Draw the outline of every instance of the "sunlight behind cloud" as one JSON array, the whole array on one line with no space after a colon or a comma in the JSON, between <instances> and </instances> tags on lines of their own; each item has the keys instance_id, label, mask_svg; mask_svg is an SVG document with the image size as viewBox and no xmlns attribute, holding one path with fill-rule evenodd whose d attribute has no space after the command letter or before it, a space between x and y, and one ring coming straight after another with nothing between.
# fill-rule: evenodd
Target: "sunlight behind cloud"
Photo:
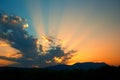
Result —
<instances>
[{"instance_id":1,"label":"sunlight behind cloud","mask_svg":"<svg viewBox=\"0 0 120 80\"><path fill-rule=\"evenodd\" d=\"M41 2L37 0L36 3L33 1L27 2L30 4L28 5L27 5L31 15L35 29L39 38L44 35L48 36L52 36L58 39L62 40L62 47L66 48L68 51L72 49L78 50L78 52L74 55L72 59L67 62L67 63L72 64L72 63L89 61L96 62L96 61L101 62L103 61L110 64L113 64L113 62L117 62L115 64L119 64L120 63L116 60L119 58L115 55L119 55L120 50L114 48L118 47L119 42L120 38L119 39L120 29L119 25L120 26L118 17L115 16L117 15L113 15L113 13L116 14L118 14L116 10L116 13L114 8L109 11L109 8L104 5L105 6L101 6L103 2L99 3L100 4L96 3L98 2L92 3L88 1L89 3L79 1L75 0L65 0L64 2L62 1L60 2L56 0L51 0L47 2L42 1L44 3L43 5L39 4L37 4ZM44 43L43 41L42 44L46 45L46 41L44 39ZM34 3L36 6L37 7L31 7ZM110 60L114 58L117 57L117 59L110 61ZM107 5L110 7L110 4L108 3L104 3ZM60 61L58 60L60 59L56 58L54 59ZM112 5L115 3L111 3ZM44 9L42 8L40 7L44 7ZM95 5L97 4L100 6ZM45 3L46 3L46 5L44 5ZM105 10L102 9L105 8ZM111 57L112 55L113 57L113 58ZM116 43L117 41L117 45Z\"/></svg>"}]
</instances>

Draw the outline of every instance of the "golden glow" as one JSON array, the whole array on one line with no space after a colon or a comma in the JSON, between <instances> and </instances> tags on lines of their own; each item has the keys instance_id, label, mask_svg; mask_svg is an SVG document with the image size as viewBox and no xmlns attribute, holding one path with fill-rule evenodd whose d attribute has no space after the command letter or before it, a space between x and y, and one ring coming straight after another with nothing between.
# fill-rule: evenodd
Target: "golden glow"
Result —
<instances>
[{"instance_id":1,"label":"golden glow","mask_svg":"<svg viewBox=\"0 0 120 80\"><path fill-rule=\"evenodd\" d=\"M21 58L22 56L22 54L13 53L9 53L5 55L5 57L10 58Z\"/></svg>"},{"instance_id":2,"label":"golden glow","mask_svg":"<svg viewBox=\"0 0 120 80\"><path fill-rule=\"evenodd\" d=\"M20 51L13 48L7 43L5 41L1 40L0 41L0 56L3 56L9 58L21 58L23 56L20 52Z\"/></svg>"},{"instance_id":3,"label":"golden glow","mask_svg":"<svg viewBox=\"0 0 120 80\"><path fill-rule=\"evenodd\" d=\"M8 66L13 64L17 64L17 62L10 61L2 59L0 59L0 67L4 66Z\"/></svg>"},{"instance_id":4,"label":"golden glow","mask_svg":"<svg viewBox=\"0 0 120 80\"><path fill-rule=\"evenodd\" d=\"M20 58L22 57L22 53L21 55L20 52L17 50L11 47L9 44L2 40L0 40L0 56L2 56L8 58L17 58L15 59ZM3 59L0 59L0 66L8 66L13 64L17 64L17 62L7 60Z\"/></svg>"},{"instance_id":5,"label":"golden glow","mask_svg":"<svg viewBox=\"0 0 120 80\"><path fill-rule=\"evenodd\" d=\"M75 55L73 58L68 61L67 60L67 64L73 64L77 62L104 62L111 65L118 65L120 64L119 60L120 62L119 56L119 52L118 54L119 50L119 46L120 47L117 42L119 41L113 41L114 39L113 40L109 39L111 37L107 37L107 39L102 38L103 36L100 37L100 36L96 38L95 38L83 45L79 46L77 46L77 50L78 48L79 50ZM108 38L109 40L109 41L107 40Z\"/></svg>"},{"instance_id":6,"label":"golden glow","mask_svg":"<svg viewBox=\"0 0 120 80\"><path fill-rule=\"evenodd\" d=\"M41 35L53 36L54 37L62 40L62 47L64 47L68 50L74 49L78 51L70 60L68 60L66 64L72 64L78 62L105 62L109 64L118 65L120 65L120 55L119 57L120 51L119 47L120 48L119 44L120 46L119 40L120 42L120 38L118 34L120 34L120 28L119 26L120 24L110 24L110 18L104 18L104 15L100 16L99 15L97 16L93 14L93 7L89 6L83 8L85 9L77 10L79 9L72 6L71 8L71 4L66 4L66 7L63 8L62 12L59 12L60 8L55 6L59 4L57 2L53 3L50 4L54 6L50 6L49 9L49 15L48 13L49 18L48 22L44 23L44 18L45 16L39 11L42 11L40 4L37 3L40 3L36 1L36 4L33 0L33 2L30 2L30 4L28 6L29 9L31 14L34 26L38 36L39 37L41 38ZM47 46L48 42L48 38L47 40L45 36L42 36L43 42L40 42L44 45ZM62 61L62 58L54 57L54 60L59 63ZM48 24L48 34L45 33L46 29L45 23L46 24ZM34 7L30 6L34 4L37 5ZM113 31L112 27L115 26L114 30ZM49 62L50 61L46 62L49 63ZM44 49L46 49L45 47Z\"/></svg>"},{"instance_id":7,"label":"golden glow","mask_svg":"<svg viewBox=\"0 0 120 80\"><path fill-rule=\"evenodd\" d=\"M22 27L23 29L28 28L28 24L23 24Z\"/></svg>"},{"instance_id":8,"label":"golden glow","mask_svg":"<svg viewBox=\"0 0 120 80\"><path fill-rule=\"evenodd\" d=\"M63 59L63 57L60 58L55 56L54 59L56 63L61 63Z\"/></svg>"},{"instance_id":9,"label":"golden glow","mask_svg":"<svg viewBox=\"0 0 120 80\"><path fill-rule=\"evenodd\" d=\"M40 42L42 45L42 50L45 54L46 52L49 48L50 44L49 46L50 42L51 39L49 37L42 35L41 38L41 42Z\"/></svg>"},{"instance_id":10,"label":"golden glow","mask_svg":"<svg viewBox=\"0 0 120 80\"><path fill-rule=\"evenodd\" d=\"M0 47L4 47L7 46L5 47L10 46L10 45L5 42L6 41L0 40Z\"/></svg>"}]
</instances>

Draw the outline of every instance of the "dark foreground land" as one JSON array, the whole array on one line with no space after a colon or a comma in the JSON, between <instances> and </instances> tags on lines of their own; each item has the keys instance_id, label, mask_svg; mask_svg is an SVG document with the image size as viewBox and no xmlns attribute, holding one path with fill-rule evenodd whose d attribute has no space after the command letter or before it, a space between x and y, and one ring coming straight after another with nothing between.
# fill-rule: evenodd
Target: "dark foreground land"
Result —
<instances>
[{"instance_id":1,"label":"dark foreground land","mask_svg":"<svg viewBox=\"0 0 120 80\"><path fill-rule=\"evenodd\" d=\"M120 80L120 67L106 66L96 69L81 70L81 69L65 70L51 70L46 68L46 69L30 68L18 68L8 67L0 68L0 80Z\"/></svg>"}]
</instances>

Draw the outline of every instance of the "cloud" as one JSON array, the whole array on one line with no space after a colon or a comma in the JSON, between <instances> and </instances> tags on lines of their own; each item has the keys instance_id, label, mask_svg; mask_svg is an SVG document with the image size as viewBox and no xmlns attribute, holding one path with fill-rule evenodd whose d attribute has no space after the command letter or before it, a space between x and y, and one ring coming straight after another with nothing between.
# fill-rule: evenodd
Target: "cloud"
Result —
<instances>
[{"instance_id":1,"label":"cloud","mask_svg":"<svg viewBox=\"0 0 120 80\"><path fill-rule=\"evenodd\" d=\"M0 64L1 68L3 66L9 66L15 64L19 64L17 62L9 61L11 60L0 59Z\"/></svg>"},{"instance_id":2,"label":"cloud","mask_svg":"<svg viewBox=\"0 0 120 80\"><path fill-rule=\"evenodd\" d=\"M20 51L16 49L11 47L10 44L9 44L4 40L0 40L0 56L3 56L9 58L21 58L22 57L22 53L20 53Z\"/></svg>"},{"instance_id":3,"label":"cloud","mask_svg":"<svg viewBox=\"0 0 120 80\"><path fill-rule=\"evenodd\" d=\"M0 47L6 47L11 46L5 42L6 41L0 40Z\"/></svg>"},{"instance_id":4,"label":"cloud","mask_svg":"<svg viewBox=\"0 0 120 80\"><path fill-rule=\"evenodd\" d=\"M15 49L19 50L19 52L17 53L6 54L6 55L1 57L1 58L9 60L12 60L21 64L21 65L18 66L25 67L29 67L38 66L43 67L53 65L65 63L66 61L67 60L71 58L74 51L72 50L65 53L64 48L62 48L60 44L61 44L61 40L55 38L51 36L48 36L44 35L42 40L37 39L39 38L34 38L33 36L29 35L27 31L24 29L28 28L27 20L18 16L14 15L10 15L5 13L0 13L0 39L5 40L6 40L8 44L3 44L3 42L1 43L0 44L2 47L7 46L9 46ZM14 50L10 52L16 52Z\"/></svg>"}]
</instances>

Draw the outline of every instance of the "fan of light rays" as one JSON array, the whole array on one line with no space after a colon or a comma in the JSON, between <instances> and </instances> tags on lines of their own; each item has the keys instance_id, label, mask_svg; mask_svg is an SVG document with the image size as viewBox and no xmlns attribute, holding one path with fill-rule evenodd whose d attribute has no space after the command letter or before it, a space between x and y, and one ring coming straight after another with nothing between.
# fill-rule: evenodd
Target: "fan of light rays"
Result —
<instances>
[{"instance_id":1,"label":"fan of light rays","mask_svg":"<svg viewBox=\"0 0 120 80\"><path fill-rule=\"evenodd\" d=\"M92 10L88 8L80 9L76 8L79 6L72 6L72 7L70 6L75 4L74 3L72 4L68 2L70 1L66 2L60 2L56 0L53 2L46 2L47 5L44 5L44 1L43 4L39 4L42 3L38 0L35 2L31 0L30 2L29 0L28 7L31 15L32 21L33 19L33 24L38 36L42 41L43 38L42 44L46 47L48 44L45 38L51 36L57 39L63 40L62 41L62 47L65 47L66 49L66 51L73 50L71 49L75 50L78 49L79 45L84 44L87 37L91 36L91 35L94 31L95 30L89 27L91 25L92 26L93 24L89 24L88 20L89 20ZM30 5L35 5L34 7ZM45 7L44 9L42 8ZM88 23L89 25L87 25ZM47 10L44 10L45 9Z\"/></svg>"}]
</instances>

